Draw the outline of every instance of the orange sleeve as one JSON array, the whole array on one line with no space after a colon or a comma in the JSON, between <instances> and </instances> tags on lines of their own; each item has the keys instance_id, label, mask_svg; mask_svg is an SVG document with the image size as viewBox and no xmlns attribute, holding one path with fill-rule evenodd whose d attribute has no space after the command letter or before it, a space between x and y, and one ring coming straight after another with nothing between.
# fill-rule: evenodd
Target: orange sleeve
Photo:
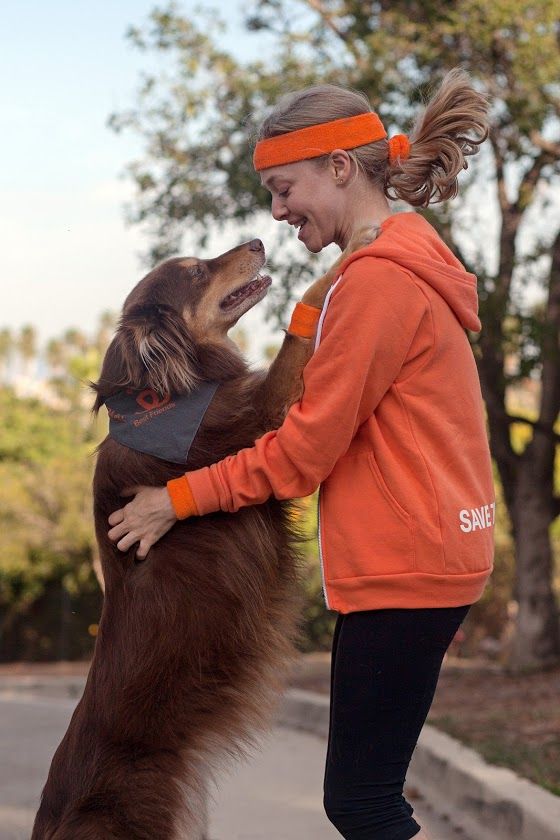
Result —
<instances>
[{"instance_id":1,"label":"orange sleeve","mask_svg":"<svg viewBox=\"0 0 560 840\"><path fill-rule=\"evenodd\" d=\"M251 446L210 466L186 473L195 506L201 515L220 509L232 512L244 506L261 503L272 495L279 499L298 498L313 492L332 470L338 458L345 453L358 428L373 412L387 390L397 378L422 319L429 313L428 301L409 275L389 260L366 256L351 263L331 298L324 320L321 342L304 370L304 393L301 400L291 406L281 427L262 436Z\"/></svg>"}]
</instances>

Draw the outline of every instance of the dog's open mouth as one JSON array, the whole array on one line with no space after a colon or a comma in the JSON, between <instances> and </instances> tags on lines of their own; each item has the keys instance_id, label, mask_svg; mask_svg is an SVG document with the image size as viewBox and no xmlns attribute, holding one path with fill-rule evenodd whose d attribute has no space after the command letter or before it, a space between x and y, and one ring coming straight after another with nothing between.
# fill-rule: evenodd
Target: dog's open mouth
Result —
<instances>
[{"instance_id":1,"label":"dog's open mouth","mask_svg":"<svg viewBox=\"0 0 560 840\"><path fill-rule=\"evenodd\" d=\"M226 310L234 308L242 302L249 298L261 293L272 283L270 276L266 275L257 274L251 281L228 294L220 303L220 308Z\"/></svg>"}]
</instances>

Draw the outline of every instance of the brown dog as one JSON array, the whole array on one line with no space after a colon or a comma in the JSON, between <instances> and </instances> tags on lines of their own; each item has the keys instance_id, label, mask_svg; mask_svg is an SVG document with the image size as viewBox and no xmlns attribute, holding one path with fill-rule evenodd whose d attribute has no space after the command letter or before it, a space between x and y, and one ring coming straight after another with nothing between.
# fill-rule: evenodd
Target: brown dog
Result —
<instances>
[{"instance_id":1,"label":"brown dog","mask_svg":"<svg viewBox=\"0 0 560 840\"><path fill-rule=\"evenodd\" d=\"M269 723L294 651L298 616L297 555L289 504L272 499L234 514L219 513L177 523L149 552L145 560L137 562L134 548L122 554L107 537L109 513L122 506L122 488L139 485L161 486L186 470L202 467L252 444L258 436L281 423L288 407L301 394L301 372L312 351L312 341L288 335L268 373L251 373L227 333L243 313L265 296L271 279L258 274L266 259L262 243L256 239L215 259L175 258L162 263L141 280L125 301L120 325L104 359L94 411L117 394L131 390L142 408L137 425L167 410L172 395L193 395L207 382L216 386L183 464L160 458L107 437L99 447L94 483L94 515L105 584L105 598L96 646L85 690L53 759L31 840L158 840L203 837L207 784L224 757L239 755ZM320 306L346 253L375 239L377 229L362 230L332 269L306 292L305 302Z\"/></svg>"}]
</instances>

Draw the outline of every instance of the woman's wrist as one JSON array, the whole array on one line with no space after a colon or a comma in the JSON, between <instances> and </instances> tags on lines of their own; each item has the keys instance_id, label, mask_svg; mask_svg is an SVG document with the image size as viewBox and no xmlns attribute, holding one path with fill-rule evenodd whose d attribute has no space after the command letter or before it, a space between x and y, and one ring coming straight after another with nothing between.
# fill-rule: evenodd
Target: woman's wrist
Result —
<instances>
[{"instance_id":1,"label":"woman's wrist","mask_svg":"<svg viewBox=\"0 0 560 840\"><path fill-rule=\"evenodd\" d=\"M186 473L178 478L168 481L166 486L171 502L173 508L178 519L185 519L199 514Z\"/></svg>"},{"instance_id":2,"label":"woman's wrist","mask_svg":"<svg viewBox=\"0 0 560 840\"><path fill-rule=\"evenodd\" d=\"M290 323L287 332L292 335L307 339L312 338L315 334L321 311L321 309L306 303L303 300L297 303L293 311Z\"/></svg>"}]
</instances>

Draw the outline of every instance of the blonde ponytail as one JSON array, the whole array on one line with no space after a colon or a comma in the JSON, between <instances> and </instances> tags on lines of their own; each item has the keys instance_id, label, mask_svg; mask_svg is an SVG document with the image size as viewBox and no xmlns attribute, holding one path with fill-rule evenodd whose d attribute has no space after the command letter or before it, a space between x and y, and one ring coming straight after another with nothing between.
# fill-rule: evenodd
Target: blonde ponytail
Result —
<instances>
[{"instance_id":1,"label":"blonde ponytail","mask_svg":"<svg viewBox=\"0 0 560 840\"><path fill-rule=\"evenodd\" d=\"M410 135L410 153L407 159L386 167L383 187L388 199L398 198L414 206L423 207L455 197L458 191L457 175L468 166L467 157L478 153L479 147L488 136L489 130L487 117L488 105L487 97L473 88L470 78L462 69L456 68L447 73L440 86L418 118Z\"/></svg>"}]
</instances>

